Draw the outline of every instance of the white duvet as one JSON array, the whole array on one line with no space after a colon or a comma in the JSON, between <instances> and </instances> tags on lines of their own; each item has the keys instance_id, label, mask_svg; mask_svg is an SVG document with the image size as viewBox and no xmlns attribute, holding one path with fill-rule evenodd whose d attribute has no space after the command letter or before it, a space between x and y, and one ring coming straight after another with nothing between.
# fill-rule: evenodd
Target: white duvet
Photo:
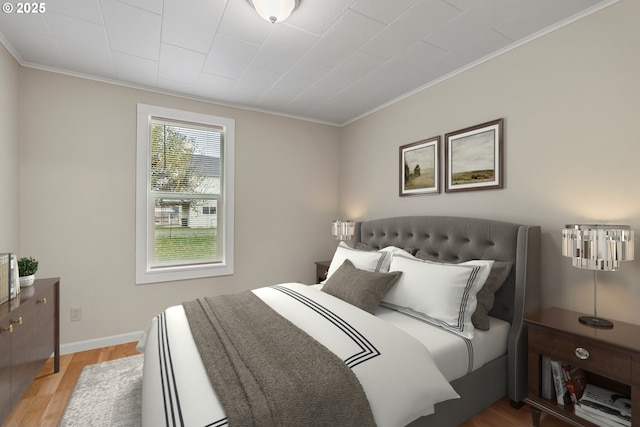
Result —
<instances>
[{"instance_id":1,"label":"white duvet","mask_svg":"<svg viewBox=\"0 0 640 427\"><path fill-rule=\"evenodd\" d=\"M459 397L436 366L428 349L413 337L387 322L330 295L303 284L291 283L258 289L253 292L275 310L302 329L345 361L353 370L364 388L378 426L404 426L419 417L433 413L435 403ZM145 353L142 399L142 426L227 426L224 412L206 374L191 334L182 306L173 306L149 322L138 348Z\"/></svg>"}]
</instances>

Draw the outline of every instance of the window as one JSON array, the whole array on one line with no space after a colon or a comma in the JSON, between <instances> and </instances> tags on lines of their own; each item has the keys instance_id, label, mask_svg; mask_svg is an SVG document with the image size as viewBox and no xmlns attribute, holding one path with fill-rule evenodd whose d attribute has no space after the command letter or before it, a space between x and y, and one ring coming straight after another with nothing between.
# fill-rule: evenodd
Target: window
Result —
<instances>
[{"instance_id":1,"label":"window","mask_svg":"<svg viewBox=\"0 0 640 427\"><path fill-rule=\"evenodd\" d=\"M138 104L137 121L136 244L136 283L149 283L233 274L233 200L234 120L225 118L147 105Z\"/></svg>"}]
</instances>

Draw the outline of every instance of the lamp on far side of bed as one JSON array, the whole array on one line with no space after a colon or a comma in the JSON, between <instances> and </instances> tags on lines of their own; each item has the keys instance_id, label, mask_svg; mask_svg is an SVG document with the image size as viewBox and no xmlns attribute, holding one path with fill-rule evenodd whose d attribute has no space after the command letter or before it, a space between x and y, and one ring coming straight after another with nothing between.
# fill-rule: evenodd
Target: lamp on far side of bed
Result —
<instances>
[{"instance_id":1,"label":"lamp on far side of bed","mask_svg":"<svg viewBox=\"0 0 640 427\"><path fill-rule=\"evenodd\" d=\"M355 230L355 221L349 221L335 220L332 224L332 233L336 238L336 240L350 240L354 234Z\"/></svg>"},{"instance_id":2,"label":"lamp on far side of bed","mask_svg":"<svg viewBox=\"0 0 640 427\"><path fill-rule=\"evenodd\" d=\"M613 328L613 323L609 320L597 317L596 305L597 271L617 271L620 265L620 261L634 260L633 232L628 225L618 225L573 224L566 225L562 232L562 255L572 258L573 267L594 270L593 288L594 296L593 301L594 305L593 316L582 316L578 318L580 322L587 325L600 328Z\"/></svg>"}]
</instances>

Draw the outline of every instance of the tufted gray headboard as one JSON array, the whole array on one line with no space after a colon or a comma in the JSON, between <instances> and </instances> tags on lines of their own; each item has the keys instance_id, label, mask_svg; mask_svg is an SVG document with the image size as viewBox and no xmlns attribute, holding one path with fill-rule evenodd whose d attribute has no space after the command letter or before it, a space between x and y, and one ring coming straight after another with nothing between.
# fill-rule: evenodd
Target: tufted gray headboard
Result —
<instances>
[{"instance_id":1,"label":"tufted gray headboard","mask_svg":"<svg viewBox=\"0 0 640 427\"><path fill-rule=\"evenodd\" d=\"M514 267L507 279L496 295L495 303L490 315L512 323L508 347L508 394L513 402L519 402L526 396L527 390L526 372L527 368L527 336L523 320L524 316L540 310L540 227L482 219L442 216L408 216L380 219L356 223L354 244L360 242L375 248L390 246L422 250L445 261L461 262L473 259L489 259L514 262Z\"/></svg>"}]
</instances>

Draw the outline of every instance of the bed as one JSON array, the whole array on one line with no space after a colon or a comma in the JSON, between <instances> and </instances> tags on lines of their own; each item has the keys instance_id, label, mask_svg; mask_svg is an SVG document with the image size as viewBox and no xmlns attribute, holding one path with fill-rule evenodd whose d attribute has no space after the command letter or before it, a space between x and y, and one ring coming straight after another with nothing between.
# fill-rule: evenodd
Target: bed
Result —
<instances>
[{"instance_id":1,"label":"bed","mask_svg":"<svg viewBox=\"0 0 640 427\"><path fill-rule=\"evenodd\" d=\"M390 425L456 426L507 394L514 407L519 407L527 391L527 338L523 317L540 309L540 227L489 220L458 217L410 216L358 222L351 247L339 246L334 255L327 283L310 286L295 283L281 284L254 290L241 301L219 299L169 308L150 322L138 346L145 356L142 399L143 426L172 425L229 426L222 401L237 404L233 392L210 386L221 381L204 362L218 345L213 345L193 330L192 311L233 311L232 307L252 306L251 310L262 316L263 304L302 331L305 337L329 350L326 361L337 357L347 368L347 373L331 368L323 376L339 371L340 378L355 375L374 421L361 421L365 424ZM494 300L482 330L471 326L471 313L481 298L475 295L487 280L487 276L498 270L498 264L507 267L496 292L491 295ZM444 292L440 286L435 296L418 299L411 284L423 274L456 282ZM352 283L376 283L381 301L358 295L356 301L350 301L352 289L335 285L347 276ZM250 349L267 333L260 328L281 328L274 318L250 327L257 335L238 333L241 341ZM463 295L457 319L447 319L450 310L437 302L455 295ZM286 364L308 366L314 362L297 353L300 348L315 348L305 340L291 352L297 354ZM299 403L309 401L305 391L289 398L288 406L307 406ZM324 402L340 394L330 390L327 394L310 400ZM331 415L350 412L340 401ZM247 364L263 365L262 350L253 351L258 359ZM242 319L230 317L229 325L243 323ZM281 349L290 344L288 339L276 345ZM313 414L313 420L322 420L326 414ZM316 384L319 378L307 378L305 383ZM268 387L273 374L264 374ZM332 401L318 406L331 407ZM350 389L345 394L358 395Z\"/></svg>"}]
</instances>

